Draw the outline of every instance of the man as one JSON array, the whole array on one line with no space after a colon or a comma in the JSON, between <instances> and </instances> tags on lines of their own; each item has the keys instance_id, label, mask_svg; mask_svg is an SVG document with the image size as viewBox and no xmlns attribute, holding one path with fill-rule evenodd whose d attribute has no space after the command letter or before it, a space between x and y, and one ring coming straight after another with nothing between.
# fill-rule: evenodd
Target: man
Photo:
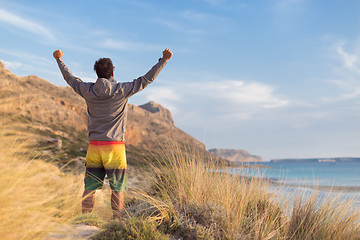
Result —
<instances>
[{"instance_id":1,"label":"man","mask_svg":"<svg viewBox=\"0 0 360 240\"><path fill-rule=\"evenodd\" d=\"M124 193L127 189L127 176L126 169L127 167L124 140L125 130L127 115L127 106L128 98L140 91L153 82L172 55L171 49L164 49L162 58L143 76L131 82L117 83L114 78L114 67L110 58L101 58L95 62L94 69L96 71L98 78L95 83L85 82L74 76L62 60L63 53L60 49L53 52L53 56L56 60L63 76L66 81L74 90L78 94L85 99L87 105L88 119L88 132L89 146L86 157L85 189L83 194L82 209L83 213L91 212L94 206L95 190L102 188L105 176L107 174L112 191L111 204L114 219L121 219L121 213L124 206Z\"/></svg>"}]
</instances>

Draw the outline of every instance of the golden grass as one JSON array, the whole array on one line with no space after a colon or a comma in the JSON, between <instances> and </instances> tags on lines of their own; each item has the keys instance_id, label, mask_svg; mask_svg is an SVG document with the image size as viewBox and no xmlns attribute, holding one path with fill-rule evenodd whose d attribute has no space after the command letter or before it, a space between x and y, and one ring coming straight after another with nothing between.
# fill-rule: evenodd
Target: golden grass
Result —
<instances>
[{"instance_id":1,"label":"golden grass","mask_svg":"<svg viewBox=\"0 0 360 240\"><path fill-rule=\"evenodd\" d=\"M158 161L163 165L152 164L152 170L155 180L154 192L149 194L139 191L135 191L138 197L149 204L144 212L153 209L149 219L158 221L160 230L167 234L171 234L184 239L327 239L360 239L360 214L359 209L354 209L349 201L345 202L335 198L328 198L321 200L314 194L308 197L304 195L294 196L295 201L290 211L290 200L279 200L281 192L275 194L270 192L267 181L255 178L248 178L212 171L221 167L209 159L205 159L199 154L173 146L172 151L167 151L164 158Z\"/></svg>"},{"instance_id":2,"label":"golden grass","mask_svg":"<svg viewBox=\"0 0 360 240\"><path fill-rule=\"evenodd\" d=\"M281 192L275 194L269 191L268 182L262 179L241 177L212 170L222 168L221 163L189 149L172 146L164 152L164 157L157 163L150 163L152 175L146 179L153 181L153 187L149 193L138 189L130 192L138 199L126 206L132 218L126 219L123 225L110 227L110 231L136 237L142 231L147 231L146 236L157 236L152 239L166 239L171 234L173 238L192 239L315 239L344 239L351 240L360 239L360 211L352 207L351 202L345 202L335 198L319 199L315 194L294 196L295 200L290 212L289 201L280 200ZM0 222L0 239L43 239L61 225L70 223L80 213L83 177L63 173L58 167L40 160L28 160L25 149L26 142L18 141L15 135L0 134ZM94 213L102 219L107 219L111 214L109 199L110 190L97 191ZM138 225L127 234L128 228L126 224L134 224ZM156 229L149 223L157 223ZM116 239L116 238L102 238L98 239ZM99 220L96 215L93 220ZM140 199L141 203L136 202Z\"/></svg>"},{"instance_id":3,"label":"golden grass","mask_svg":"<svg viewBox=\"0 0 360 240\"><path fill-rule=\"evenodd\" d=\"M26 156L25 144L10 138L5 135L0 135L0 167L1 171L0 178L0 239L40 239L46 236L49 232L54 230L60 224L62 224L72 219L74 215L80 211L82 176L76 176L68 174L64 174L61 170L52 164L44 162L40 160L29 160Z\"/></svg>"},{"instance_id":4,"label":"golden grass","mask_svg":"<svg viewBox=\"0 0 360 240\"><path fill-rule=\"evenodd\" d=\"M340 199L339 195L331 198L330 195L320 200L316 194L317 193L313 193L309 196L296 196L293 209L290 218L286 224L286 236L290 239L350 239L360 239L360 214L359 209L355 209L352 201Z\"/></svg>"}]
</instances>

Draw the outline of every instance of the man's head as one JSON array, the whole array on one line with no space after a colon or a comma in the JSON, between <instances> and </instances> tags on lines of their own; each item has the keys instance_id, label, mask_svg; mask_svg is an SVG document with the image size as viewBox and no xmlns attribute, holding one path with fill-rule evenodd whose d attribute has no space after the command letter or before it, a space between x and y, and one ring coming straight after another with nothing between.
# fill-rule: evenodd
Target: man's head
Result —
<instances>
[{"instance_id":1,"label":"man's head","mask_svg":"<svg viewBox=\"0 0 360 240\"><path fill-rule=\"evenodd\" d=\"M113 75L114 67L111 59L109 58L100 58L100 59L96 61L94 65L94 69L96 72L98 77L100 78L104 78L108 79L112 77Z\"/></svg>"}]
</instances>

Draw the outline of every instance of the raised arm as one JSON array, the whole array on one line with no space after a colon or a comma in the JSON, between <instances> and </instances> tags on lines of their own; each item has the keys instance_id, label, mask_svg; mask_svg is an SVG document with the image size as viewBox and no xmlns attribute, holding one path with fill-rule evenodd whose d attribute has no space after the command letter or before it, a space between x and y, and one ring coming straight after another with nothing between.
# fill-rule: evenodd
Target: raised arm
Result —
<instances>
[{"instance_id":1,"label":"raised arm","mask_svg":"<svg viewBox=\"0 0 360 240\"><path fill-rule=\"evenodd\" d=\"M167 62L172 56L173 54L171 50L167 48L163 51L163 57L159 59L158 63L153 66L145 75L134 80L133 82L125 83L125 97L129 97L142 90L152 82L153 82Z\"/></svg>"},{"instance_id":2,"label":"raised arm","mask_svg":"<svg viewBox=\"0 0 360 240\"><path fill-rule=\"evenodd\" d=\"M75 78L71 71L68 68L65 64L62 59L63 53L61 50L57 50L53 52L53 56L56 60L58 64L60 70L64 78L67 82L70 85L69 81L73 78Z\"/></svg>"},{"instance_id":3,"label":"raised arm","mask_svg":"<svg viewBox=\"0 0 360 240\"><path fill-rule=\"evenodd\" d=\"M173 54L171 50L167 48L163 51L163 57L159 59L159 61L151 70L146 73L143 77L145 77L147 81L151 82L155 80L155 79L158 75L162 69L166 64L168 60L172 57Z\"/></svg>"},{"instance_id":4,"label":"raised arm","mask_svg":"<svg viewBox=\"0 0 360 240\"><path fill-rule=\"evenodd\" d=\"M85 86L81 86L86 84L79 79L80 78L75 77L65 64L63 60L62 59L63 53L61 50L57 50L53 52L53 56L56 60L58 64L60 70L63 76L63 77L69 85L73 88L75 92L82 96L83 96L81 92Z\"/></svg>"}]
</instances>

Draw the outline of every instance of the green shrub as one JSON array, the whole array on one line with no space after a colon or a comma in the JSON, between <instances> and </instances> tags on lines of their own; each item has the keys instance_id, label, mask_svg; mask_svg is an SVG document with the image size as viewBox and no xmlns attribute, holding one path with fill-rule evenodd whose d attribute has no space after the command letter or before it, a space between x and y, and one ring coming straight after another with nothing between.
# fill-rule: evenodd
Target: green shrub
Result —
<instances>
[{"instance_id":1,"label":"green shrub","mask_svg":"<svg viewBox=\"0 0 360 240\"><path fill-rule=\"evenodd\" d=\"M92 213L87 213L85 214L81 214L75 217L73 221L73 223L78 224L82 223L88 225L99 227L102 227L104 223L102 219L97 216L96 214Z\"/></svg>"},{"instance_id":2,"label":"green shrub","mask_svg":"<svg viewBox=\"0 0 360 240\"><path fill-rule=\"evenodd\" d=\"M90 239L97 240L132 240L130 239L137 240L169 240L170 238L166 235L160 232L157 228L155 223L148 220L144 218L138 218L132 217L134 218L128 218L121 222L115 221L105 226L105 230L100 232Z\"/></svg>"}]
</instances>

